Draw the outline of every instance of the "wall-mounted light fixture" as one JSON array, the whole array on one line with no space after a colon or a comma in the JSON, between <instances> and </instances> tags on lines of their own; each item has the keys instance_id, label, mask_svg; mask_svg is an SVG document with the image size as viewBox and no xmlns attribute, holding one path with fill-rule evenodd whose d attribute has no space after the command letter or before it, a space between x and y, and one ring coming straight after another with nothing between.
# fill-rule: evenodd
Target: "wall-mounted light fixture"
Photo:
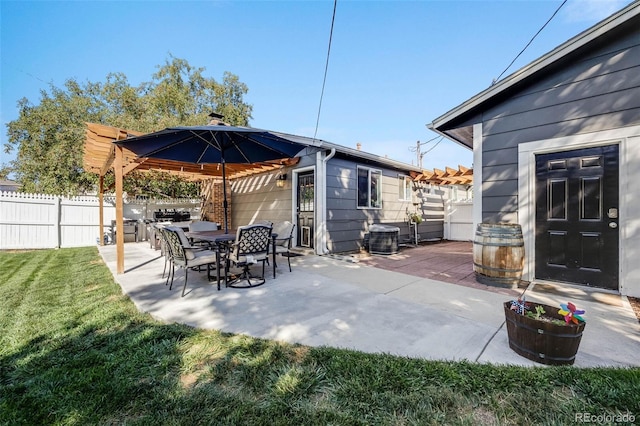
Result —
<instances>
[{"instance_id":1,"label":"wall-mounted light fixture","mask_svg":"<svg viewBox=\"0 0 640 426\"><path fill-rule=\"evenodd\" d=\"M276 179L276 186L280 188L282 188L286 185L285 184L287 178L287 174L285 173L279 173Z\"/></svg>"}]
</instances>

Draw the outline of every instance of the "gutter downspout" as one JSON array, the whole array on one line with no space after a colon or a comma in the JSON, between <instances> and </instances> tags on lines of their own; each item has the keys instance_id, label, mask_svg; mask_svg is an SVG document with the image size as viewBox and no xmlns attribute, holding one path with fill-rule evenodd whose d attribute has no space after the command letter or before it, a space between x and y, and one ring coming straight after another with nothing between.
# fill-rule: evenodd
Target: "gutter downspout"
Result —
<instances>
[{"instance_id":1,"label":"gutter downspout","mask_svg":"<svg viewBox=\"0 0 640 426\"><path fill-rule=\"evenodd\" d=\"M317 205L316 213L317 219L315 246L317 255L326 255L330 253L327 247L326 204L326 196L327 192L326 188L327 182L326 169L326 165L329 160L335 156L336 149L332 147L328 155L325 151L318 151L316 155L316 165L318 182L316 195Z\"/></svg>"}]
</instances>

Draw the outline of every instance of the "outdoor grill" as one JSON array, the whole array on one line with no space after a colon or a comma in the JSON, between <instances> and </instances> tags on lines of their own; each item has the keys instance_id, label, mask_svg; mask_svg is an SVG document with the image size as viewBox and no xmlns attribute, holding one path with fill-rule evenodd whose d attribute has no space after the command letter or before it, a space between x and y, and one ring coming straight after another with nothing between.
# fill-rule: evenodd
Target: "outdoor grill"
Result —
<instances>
[{"instance_id":1,"label":"outdoor grill","mask_svg":"<svg viewBox=\"0 0 640 426\"><path fill-rule=\"evenodd\" d=\"M191 218L191 213L188 211L177 211L174 209L168 210L164 209L154 211L154 221L159 222L180 222L189 221Z\"/></svg>"},{"instance_id":2,"label":"outdoor grill","mask_svg":"<svg viewBox=\"0 0 640 426\"><path fill-rule=\"evenodd\" d=\"M148 239L152 248L159 249L160 245L159 235L156 233L156 229L154 223L161 222L189 222L191 219L191 213L188 211L178 211L174 209L160 209L153 212L153 219L145 219L147 235L148 235Z\"/></svg>"},{"instance_id":3,"label":"outdoor grill","mask_svg":"<svg viewBox=\"0 0 640 426\"><path fill-rule=\"evenodd\" d=\"M131 239L135 242L140 241L142 236L140 233L141 230L138 225L140 221L133 219L129 219L123 218L123 233L125 240ZM116 240L116 220L112 220L109 235L105 237L105 243L109 242L109 241L115 244Z\"/></svg>"}]
</instances>

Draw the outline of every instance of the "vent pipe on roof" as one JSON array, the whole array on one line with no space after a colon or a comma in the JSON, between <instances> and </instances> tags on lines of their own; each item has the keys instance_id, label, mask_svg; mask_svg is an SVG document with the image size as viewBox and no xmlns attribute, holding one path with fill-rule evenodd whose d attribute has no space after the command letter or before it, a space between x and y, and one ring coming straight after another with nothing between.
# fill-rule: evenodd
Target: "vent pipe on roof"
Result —
<instances>
[{"instance_id":1,"label":"vent pipe on roof","mask_svg":"<svg viewBox=\"0 0 640 426\"><path fill-rule=\"evenodd\" d=\"M356 148L358 151L361 150L361 146L362 146L360 142L356 143Z\"/></svg>"},{"instance_id":2,"label":"vent pipe on roof","mask_svg":"<svg viewBox=\"0 0 640 426\"><path fill-rule=\"evenodd\" d=\"M224 117L223 115L215 112L209 113L209 117L211 117L211 119L208 124L211 125L219 125L228 126L229 124L223 121Z\"/></svg>"}]
</instances>

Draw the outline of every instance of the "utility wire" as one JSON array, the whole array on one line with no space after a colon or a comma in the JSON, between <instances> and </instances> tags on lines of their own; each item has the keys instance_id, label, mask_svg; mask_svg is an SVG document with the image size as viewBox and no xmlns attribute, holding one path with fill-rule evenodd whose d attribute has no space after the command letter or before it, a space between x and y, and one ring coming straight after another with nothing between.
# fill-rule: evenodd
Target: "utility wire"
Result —
<instances>
[{"instance_id":1,"label":"utility wire","mask_svg":"<svg viewBox=\"0 0 640 426\"><path fill-rule=\"evenodd\" d=\"M429 143L434 141L436 139L442 136L439 135L429 140L424 142L420 142L419 144L420 146L425 145ZM415 152L418 150L417 146L415 147L410 147L409 150L413 152Z\"/></svg>"},{"instance_id":2,"label":"utility wire","mask_svg":"<svg viewBox=\"0 0 640 426\"><path fill-rule=\"evenodd\" d=\"M332 41L332 37L334 25L336 11L337 5L337 0L334 0L334 5L330 33L328 48L325 67L322 87L319 105L316 124L313 140L317 139L316 138L319 125L322 103L325 87L328 70L330 54Z\"/></svg>"},{"instance_id":3,"label":"utility wire","mask_svg":"<svg viewBox=\"0 0 640 426\"><path fill-rule=\"evenodd\" d=\"M513 64L529 46L540 33L550 22L564 5L568 0L564 0L560 6L556 10L553 14L541 28L537 32L515 58L511 62L499 76L493 81L492 85L496 83Z\"/></svg>"},{"instance_id":4,"label":"utility wire","mask_svg":"<svg viewBox=\"0 0 640 426\"><path fill-rule=\"evenodd\" d=\"M420 154L423 155L424 155L430 152L434 149L441 143L444 138L444 136L440 136L440 140L436 141L438 142L428 150L425 152Z\"/></svg>"}]
</instances>

